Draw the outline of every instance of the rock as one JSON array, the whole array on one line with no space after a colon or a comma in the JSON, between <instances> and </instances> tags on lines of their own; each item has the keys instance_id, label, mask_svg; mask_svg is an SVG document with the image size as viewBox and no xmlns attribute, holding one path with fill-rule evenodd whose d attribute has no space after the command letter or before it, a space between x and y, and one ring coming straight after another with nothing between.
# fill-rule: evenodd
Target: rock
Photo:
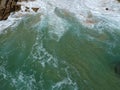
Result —
<instances>
[{"instance_id":1,"label":"rock","mask_svg":"<svg viewBox=\"0 0 120 90\"><path fill-rule=\"evenodd\" d=\"M108 10L110 9L106 8L104 9Z\"/></svg>"},{"instance_id":2,"label":"rock","mask_svg":"<svg viewBox=\"0 0 120 90\"><path fill-rule=\"evenodd\" d=\"M12 12L17 11L21 9L21 6L16 4L18 3L17 2L21 0L0 0L0 20L6 20L10 14Z\"/></svg>"},{"instance_id":3,"label":"rock","mask_svg":"<svg viewBox=\"0 0 120 90\"><path fill-rule=\"evenodd\" d=\"M32 1L36 1L34 0L0 0L0 20L6 20L7 19L11 12L15 12L20 10L21 9L21 5L18 5L17 2L27 1L25 2ZM29 9L29 7L26 7L25 11L27 12L31 11ZM31 8L36 12L37 12L39 8Z\"/></svg>"},{"instance_id":4,"label":"rock","mask_svg":"<svg viewBox=\"0 0 120 90\"><path fill-rule=\"evenodd\" d=\"M0 20L6 20L10 14L12 12L19 11L21 9L21 5L17 5L17 2L26 1L32 1L30 0L0 0ZM33 1L35 0L31 0Z\"/></svg>"},{"instance_id":5,"label":"rock","mask_svg":"<svg viewBox=\"0 0 120 90\"><path fill-rule=\"evenodd\" d=\"M40 8L32 8L33 11L37 12L39 9Z\"/></svg>"},{"instance_id":6,"label":"rock","mask_svg":"<svg viewBox=\"0 0 120 90\"><path fill-rule=\"evenodd\" d=\"M120 75L120 63L117 63L114 68L115 73L119 75Z\"/></svg>"},{"instance_id":7,"label":"rock","mask_svg":"<svg viewBox=\"0 0 120 90\"><path fill-rule=\"evenodd\" d=\"M26 7L25 11L28 12L30 12L30 8L28 7Z\"/></svg>"},{"instance_id":8,"label":"rock","mask_svg":"<svg viewBox=\"0 0 120 90\"><path fill-rule=\"evenodd\" d=\"M120 2L120 0L116 0L119 2Z\"/></svg>"}]
</instances>

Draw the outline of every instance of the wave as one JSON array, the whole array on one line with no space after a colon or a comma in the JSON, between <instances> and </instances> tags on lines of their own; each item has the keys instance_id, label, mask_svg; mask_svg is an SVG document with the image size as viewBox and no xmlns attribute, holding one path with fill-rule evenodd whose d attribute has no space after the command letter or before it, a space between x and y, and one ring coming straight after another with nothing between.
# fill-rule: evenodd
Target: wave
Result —
<instances>
[{"instance_id":1,"label":"wave","mask_svg":"<svg viewBox=\"0 0 120 90\"><path fill-rule=\"evenodd\" d=\"M105 0L107 1L101 0L91 0L93 1L85 0L60 0L62 1L56 0L35 0L37 1L21 2L21 3L19 2L18 4L21 4L21 9L20 11L13 14L12 12L8 19L4 21L0 21L0 31L1 31L11 26L14 26L18 22L25 16L29 14L35 14L35 12L31 9L32 7L36 7L39 8L38 12L36 13L41 13L43 15L53 15L54 13L55 8L57 7L61 9L64 9L71 13L74 13L74 16L85 26L90 28L94 28L99 25L101 26L105 24L106 23L110 24L108 25L117 29L120 28L119 21L120 23L120 4L115 0ZM25 11L26 6L27 7L31 8L30 9L30 11L28 12ZM7 22L7 26L6 24Z\"/></svg>"}]
</instances>

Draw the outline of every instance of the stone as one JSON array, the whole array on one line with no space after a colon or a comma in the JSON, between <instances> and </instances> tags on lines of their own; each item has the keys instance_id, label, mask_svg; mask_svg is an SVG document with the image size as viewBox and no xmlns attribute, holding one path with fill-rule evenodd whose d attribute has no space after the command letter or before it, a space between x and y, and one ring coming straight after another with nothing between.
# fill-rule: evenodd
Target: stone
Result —
<instances>
[{"instance_id":1,"label":"stone","mask_svg":"<svg viewBox=\"0 0 120 90\"><path fill-rule=\"evenodd\" d=\"M20 10L21 9L21 5L17 5L17 2L25 1L29 1L27 0L0 0L0 20L6 20L7 19L11 12L15 12Z\"/></svg>"},{"instance_id":2,"label":"stone","mask_svg":"<svg viewBox=\"0 0 120 90\"><path fill-rule=\"evenodd\" d=\"M25 11L28 12L30 12L30 8L28 7L26 7Z\"/></svg>"},{"instance_id":3,"label":"stone","mask_svg":"<svg viewBox=\"0 0 120 90\"><path fill-rule=\"evenodd\" d=\"M120 2L120 0L116 0L119 2Z\"/></svg>"},{"instance_id":4,"label":"stone","mask_svg":"<svg viewBox=\"0 0 120 90\"><path fill-rule=\"evenodd\" d=\"M6 20L10 14L12 12L16 12L20 10L21 9L21 5L18 5L17 2L27 1L25 2L32 1L36 1L34 0L0 0L0 20ZM39 8L33 8L32 7L33 11L37 12ZM27 12L31 11L29 9L29 7L26 7L25 11Z\"/></svg>"},{"instance_id":5,"label":"stone","mask_svg":"<svg viewBox=\"0 0 120 90\"><path fill-rule=\"evenodd\" d=\"M114 70L116 74L120 75L120 63L116 63L118 64L115 64Z\"/></svg>"},{"instance_id":6,"label":"stone","mask_svg":"<svg viewBox=\"0 0 120 90\"><path fill-rule=\"evenodd\" d=\"M33 11L37 12L39 9L40 8L32 8Z\"/></svg>"}]
</instances>

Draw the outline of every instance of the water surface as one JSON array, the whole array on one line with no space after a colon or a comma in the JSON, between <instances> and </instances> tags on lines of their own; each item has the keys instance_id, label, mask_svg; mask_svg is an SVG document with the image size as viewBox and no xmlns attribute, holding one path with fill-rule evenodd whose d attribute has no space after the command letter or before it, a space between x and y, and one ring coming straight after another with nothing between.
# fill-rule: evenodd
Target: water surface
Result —
<instances>
[{"instance_id":1,"label":"water surface","mask_svg":"<svg viewBox=\"0 0 120 90\"><path fill-rule=\"evenodd\" d=\"M18 26L14 27L9 27L0 34L0 90L120 90L120 77L116 74L114 70L114 66L120 61L120 31L117 29L106 27L97 28L91 29L82 25L76 17L72 14L56 7L55 12L56 17L52 18L46 15L41 20L39 14L35 15L31 15L26 17L22 20ZM98 32L102 29L102 32Z\"/></svg>"}]
</instances>

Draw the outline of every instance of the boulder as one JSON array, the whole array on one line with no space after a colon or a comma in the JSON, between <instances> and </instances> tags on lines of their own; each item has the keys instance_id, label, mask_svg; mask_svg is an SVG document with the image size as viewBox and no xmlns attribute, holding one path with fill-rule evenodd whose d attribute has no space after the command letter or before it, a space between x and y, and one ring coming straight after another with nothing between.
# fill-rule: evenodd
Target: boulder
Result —
<instances>
[{"instance_id":1,"label":"boulder","mask_svg":"<svg viewBox=\"0 0 120 90\"><path fill-rule=\"evenodd\" d=\"M40 9L38 8L34 8L33 6L32 10L36 12Z\"/></svg>"}]
</instances>

